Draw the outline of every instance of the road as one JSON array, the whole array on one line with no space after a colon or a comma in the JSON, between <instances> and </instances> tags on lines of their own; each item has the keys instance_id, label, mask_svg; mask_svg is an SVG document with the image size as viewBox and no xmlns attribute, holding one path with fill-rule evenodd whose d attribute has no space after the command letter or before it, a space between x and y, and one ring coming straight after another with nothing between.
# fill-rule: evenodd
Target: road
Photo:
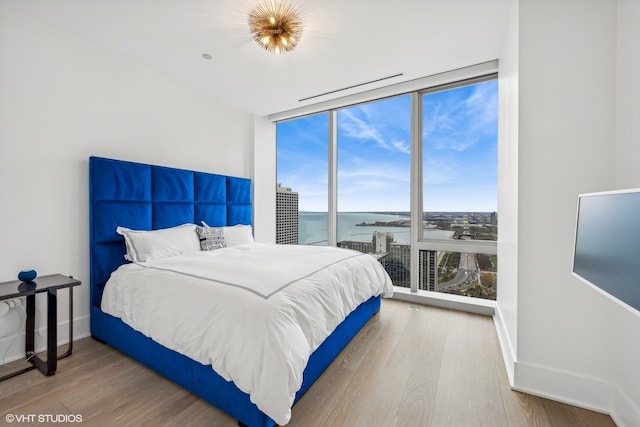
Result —
<instances>
[{"instance_id":1,"label":"road","mask_svg":"<svg viewBox=\"0 0 640 427\"><path fill-rule=\"evenodd\" d=\"M478 275L478 268L475 254L465 253L461 253L460 261L456 276L450 281L438 284L438 289L441 291L449 291L454 290L458 291L468 286L477 281Z\"/></svg>"}]
</instances>

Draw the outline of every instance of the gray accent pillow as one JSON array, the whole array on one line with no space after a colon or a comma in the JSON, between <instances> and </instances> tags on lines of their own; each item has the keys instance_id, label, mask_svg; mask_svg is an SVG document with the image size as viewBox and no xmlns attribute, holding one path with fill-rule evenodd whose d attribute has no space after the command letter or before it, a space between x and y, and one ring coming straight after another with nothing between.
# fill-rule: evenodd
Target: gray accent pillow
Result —
<instances>
[{"instance_id":1,"label":"gray accent pillow","mask_svg":"<svg viewBox=\"0 0 640 427\"><path fill-rule=\"evenodd\" d=\"M200 239L201 250L205 251L209 251L227 247L224 239L224 231L222 227L197 226L196 230Z\"/></svg>"}]
</instances>

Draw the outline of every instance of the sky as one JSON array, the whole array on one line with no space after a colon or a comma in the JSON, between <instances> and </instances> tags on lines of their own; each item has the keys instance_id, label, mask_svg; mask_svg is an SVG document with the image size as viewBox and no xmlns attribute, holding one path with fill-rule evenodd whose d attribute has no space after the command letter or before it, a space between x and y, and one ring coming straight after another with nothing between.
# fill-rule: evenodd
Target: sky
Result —
<instances>
[{"instance_id":1,"label":"sky","mask_svg":"<svg viewBox=\"0 0 640 427\"><path fill-rule=\"evenodd\" d=\"M484 82L423 95L423 129L422 136L423 158L423 211L466 212L470 211L485 212L497 211L497 80ZM394 212L410 210L410 164L411 160L410 121L410 95L403 95L340 109L337 114L338 212ZM327 211L328 183L328 113L314 115L277 123L277 182L299 193L299 211Z\"/></svg>"}]
</instances>

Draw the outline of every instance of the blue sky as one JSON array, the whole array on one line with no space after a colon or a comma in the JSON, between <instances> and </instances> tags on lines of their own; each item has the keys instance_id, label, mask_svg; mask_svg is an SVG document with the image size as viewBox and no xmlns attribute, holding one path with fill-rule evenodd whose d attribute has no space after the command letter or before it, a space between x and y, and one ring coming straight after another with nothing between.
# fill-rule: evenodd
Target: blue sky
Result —
<instances>
[{"instance_id":1,"label":"blue sky","mask_svg":"<svg viewBox=\"0 0 640 427\"><path fill-rule=\"evenodd\" d=\"M497 81L490 81L429 94L423 97L423 155L424 211L495 211L497 203ZM409 211L410 183L410 100L408 95L404 95L338 110L338 211ZM325 113L279 123L277 127L277 181L298 192L301 211L327 211L328 131L328 115Z\"/></svg>"}]
</instances>

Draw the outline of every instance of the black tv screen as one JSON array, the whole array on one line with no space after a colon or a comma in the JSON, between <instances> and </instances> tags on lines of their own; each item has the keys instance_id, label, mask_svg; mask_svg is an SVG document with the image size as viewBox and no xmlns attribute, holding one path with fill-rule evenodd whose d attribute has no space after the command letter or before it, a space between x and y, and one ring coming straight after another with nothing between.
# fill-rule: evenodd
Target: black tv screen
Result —
<instances>
[{"instance_id":1,"label":"black tv screen","mask_svg":"<svg viewBox=\"0 0 640 427\"><path fill-rule=\"evenodd\" d=\"M634 189L597 193L579 195L574 251L573 273L583 280L599 289L635 310L640 312L640 189Z\"/></svg>"}]
</instances>

